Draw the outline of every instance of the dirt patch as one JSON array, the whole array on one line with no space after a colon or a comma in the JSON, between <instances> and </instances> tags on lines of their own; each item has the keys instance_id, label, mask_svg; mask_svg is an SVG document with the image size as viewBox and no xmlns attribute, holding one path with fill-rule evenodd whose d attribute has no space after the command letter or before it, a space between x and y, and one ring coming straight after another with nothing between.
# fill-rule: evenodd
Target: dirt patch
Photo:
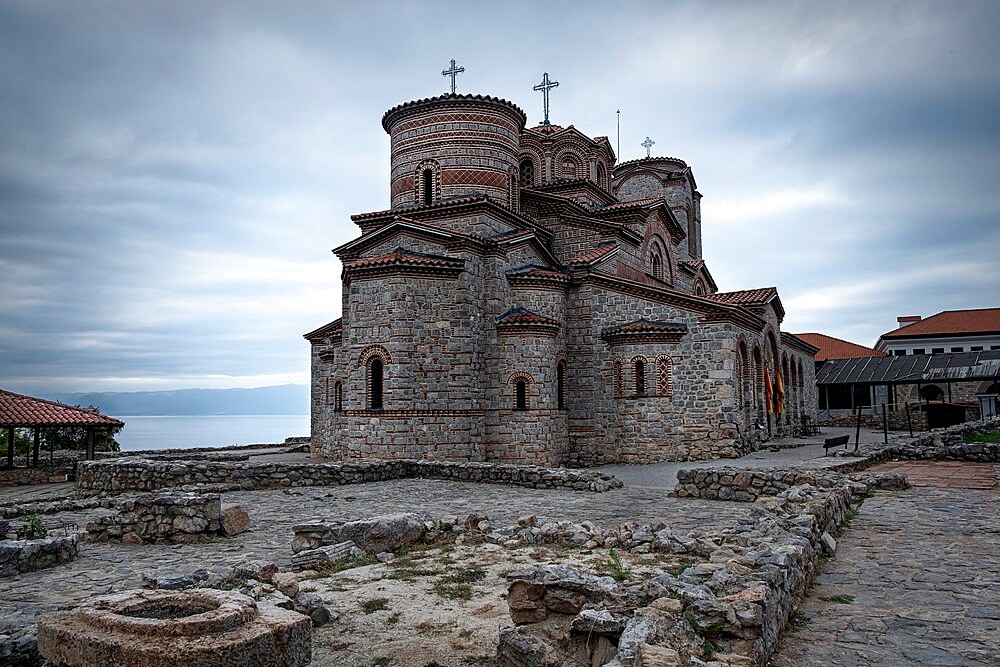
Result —
<instances>
[{"instance_id":1,"label":"dirt patch","mask_svg":"<svg viewBox=\"0 0 1000 667\"><path fill-rule=\"evenodd\" d=\"M622 554L620 567L616 571L606 549L587 551L569 544L509 548L491 544L454 546L449 545L412 549L388 564L374 564L308 579L302 583L302 590L317 592L339 615L339 619L313 632L313 665L363 667L460 667L493 664L500 628L512 626L506 600L508 573L530 570L540 564L562 564L589 572L637 581L664 571L680 572L691 560L671 554Z\"/></svg>"}]
</instances>

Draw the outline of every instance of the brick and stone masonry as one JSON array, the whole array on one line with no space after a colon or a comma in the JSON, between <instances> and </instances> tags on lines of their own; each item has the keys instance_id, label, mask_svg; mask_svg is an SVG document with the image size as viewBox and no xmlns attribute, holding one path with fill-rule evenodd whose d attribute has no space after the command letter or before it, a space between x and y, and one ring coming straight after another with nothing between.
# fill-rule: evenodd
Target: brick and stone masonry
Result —
<instances>
[{"instance_id":1,"label":"brick and stone masonry","mask_svg":"<svg viewBox=\"0 0 1000 667\"><path fill-rule=\"evenodd\" d=\"M343 262L342 317L306 335L312 347L312 453L332 460L397 459L577 466L736 457L756 449L770 436L786 434L802 416L815 417L813 347L779 329L785 314L775 287L720 293L702 256L701 199L691 168L678 158L647 158L618 165L606 137L590 138L572 126L527 126L525 113L506 100L488 96L452 94L405 103L388 110L381 121L390 138L390 209L354 215L362 236L334 250ZM786 411L778 417L764 412L764 376L775 382L779 372L785 385Z\"/></svg>"}]
</instances>

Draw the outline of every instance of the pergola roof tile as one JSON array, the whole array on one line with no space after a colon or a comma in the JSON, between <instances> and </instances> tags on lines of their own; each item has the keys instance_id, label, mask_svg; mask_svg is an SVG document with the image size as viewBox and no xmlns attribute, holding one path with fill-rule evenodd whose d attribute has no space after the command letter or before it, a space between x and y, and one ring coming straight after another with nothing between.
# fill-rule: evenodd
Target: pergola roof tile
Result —
<instances>
[{"instance_id":1,"label":"pergola roof tile","mask_svg":"<svg viewBox=\"0 0 1000 667\"><path fill-rule=\"evenodd\" d=\"M90 410L14 393L0 389L0 427L69 426L124 426L123 421L106 416L95 410Z\"/></svg>"}]
</instances>

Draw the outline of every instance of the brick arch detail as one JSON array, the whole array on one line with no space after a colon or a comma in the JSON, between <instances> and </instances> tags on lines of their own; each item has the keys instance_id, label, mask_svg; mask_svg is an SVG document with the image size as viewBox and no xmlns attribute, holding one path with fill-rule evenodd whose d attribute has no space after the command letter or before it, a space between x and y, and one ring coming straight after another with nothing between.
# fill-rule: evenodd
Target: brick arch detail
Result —
<instances>
[{"instance_id":1,"label":"brick arch detail","mask_svg":"<svg viewBox=\"0 0 1000 667\"><path fill-rule=\"evenodd\" d=\"M430 159L425 159L418 163L414 172L414 202L418 204L422 204L424 200L424 182L423 175L424 171L430 169L432 173L432 183L433 191L431 194L431 201L441 199L441 169L439 164L436 160Z\"/></svg>"},{"instance_id":2,"label":"brick arch detail","mask_svg":"<svg viewBox=\"0 0 1000 667\"><path fill-rule=\"evenodd\" d=\"M553 165L558 177L565 177L562 167L564 159L568 157L572 158L576 165L576 169L573 178L586 178L588 169L587 163L583 156L574 148L567 148L560 149L555 157Z\"/></svg>"},{"instance_id":3,"label":"brick arch detail","mask_svg":"<svg viewBox=\"0 0 1000 667\"><path fill-rule=\"evenodd\" d=\"M649 382L648 372L649 360L643 355L634 355L629 362L629 371L632 387L634 389L638 389L638 379L635 370L638 362L642 363L644 370L643 385L642 387L644 396Z\"/></svg>"},{"instance_id":4,"label":"brick arch detail","mask_svg":"<svg viewBox=\"0 0 1000 667\"><path fill-rule=\"evenodd\" d=\"M529 374L522 371L514 371L509 377L506 383L508 385L513 385L522 380L528 385L534 384L534 378Z\"/></svg>"},{"instance_id":5,"label":"brick arch detail","mask_svg":"<svg viewBox=\"0 0 1000 667\"><path fill-rule=\"evenodd\" d=\"M389 353L382 345L375 344L364 348L359 356L359 365L366 366L374 359L379 359L385 365L392 363Z\"/></svg>"}]
</instances>

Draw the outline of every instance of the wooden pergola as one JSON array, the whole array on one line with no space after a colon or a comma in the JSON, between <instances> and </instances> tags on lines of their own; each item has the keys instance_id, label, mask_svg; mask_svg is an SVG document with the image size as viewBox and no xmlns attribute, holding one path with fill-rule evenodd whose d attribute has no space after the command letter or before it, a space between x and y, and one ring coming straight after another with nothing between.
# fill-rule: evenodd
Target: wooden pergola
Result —
<instances>
[{"instance_id":1,"label":"wooden pergola","mask_svg":"<svg viewBox=\"0 0 1000 667\"><path fill-rule=\"evenodd\" d=\"M7 448L6 467L14 468L15 428L33 428L34 438L29 464L37 467L39 461L40 433L42 428L55 427L78 427L86 429L87 437L86 459L90 460L95 457L95 432L99 429L110 429L123 426L123 421L106 416L97 411L63 404L18 394L0 389L0 429L7 428Z\"/></svg>"}]
</instances>

